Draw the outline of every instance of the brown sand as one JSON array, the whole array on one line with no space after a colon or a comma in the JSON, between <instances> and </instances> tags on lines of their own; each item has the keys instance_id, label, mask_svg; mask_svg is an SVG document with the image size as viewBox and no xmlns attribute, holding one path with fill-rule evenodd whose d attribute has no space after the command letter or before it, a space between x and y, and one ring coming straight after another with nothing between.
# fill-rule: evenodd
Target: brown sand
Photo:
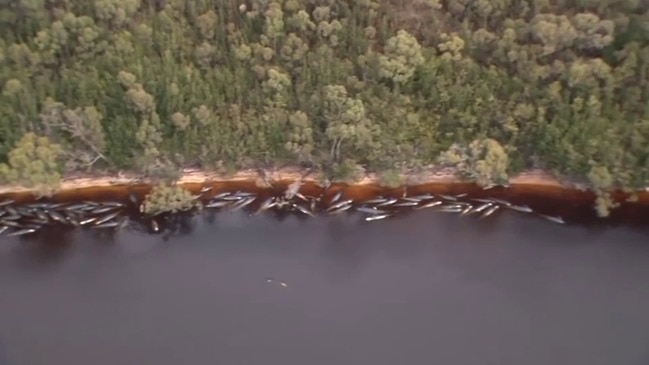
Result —
<instances>
[{"instance_id":1,"label":"brown sand","mask_svg":"<svg viewBox=\"0 0 649 365\"><path fill-rule=\"evenodd\" d=\"M147 179L142 179L135 175L120 174L119 176L98 176L82 175L66 177L62 182L59 191L65 191L89 188L111 187L110 186L148 183ZM193 184L207 182L223 182L252 181L261 178L257 170L242 170L232 175L225 175L197 169L184 169L178 184ZM467 182L457 177L454 168L428 168L421 172L403 175L402 179L408 185L435 184L451 184ZM510 185L530 185L572 189L581 188L576 184L563 183L558 179L550 174L541 170L531 170L510 178ZM304 174L304 170L297 168L282 168L271 170L266 170L267 177L276 181L298 180ZM380 185L380 178L377 174L369 173L353 183L353 185ZM23 193L28 192L32 189L22 186L0 185L0 195L15 193ZM304 181L312 181L316 180L316 175L308 175Z\"/></svg>"}]
</instances>

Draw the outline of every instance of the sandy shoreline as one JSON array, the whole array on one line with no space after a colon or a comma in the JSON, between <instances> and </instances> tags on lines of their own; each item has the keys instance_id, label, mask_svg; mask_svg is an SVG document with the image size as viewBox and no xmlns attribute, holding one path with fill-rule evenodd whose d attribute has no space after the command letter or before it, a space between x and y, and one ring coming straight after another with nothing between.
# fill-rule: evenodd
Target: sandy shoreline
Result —
<instances>
[{"instance_id":1,"label":"sandy shoreline","mask_svg":"<svg viewBox=\"0 0 649 365\"><path fill-rule=\"evenodd\" d=\"M72 176L64 178L58 191L65 191L95 187L105 187L134 184L150 183L151 182L135 175L120 174L120 176L100 175L93 176L87 175ZM258 171L252 169L239 171L231 175L225 175L213 172L196 169L184 169L178 183L185 184L212 182L222 182L253 181L260 178ZM453 168L436 168L424 169L420 172L401 176L406 185L443 184L466 183L456 175ZM513 185L532 185L554 187L560 187L568 189L581 188L576 184L563 183L552 175L541 170L530 170L510 178L509 183ZM282 180L297 180L306 172L299 168L280 168L271 170L265 170L267 178L277 181ZM361 179L354 181L352 185L367 185L372 184L381 185L381 180L379 175L372 173L364 175ZM32 190L22 186L0 185L0 194L23 193ZM314 174L306 176L305 181L315 181L318 177Z\"/></svg>"}]
</instances>

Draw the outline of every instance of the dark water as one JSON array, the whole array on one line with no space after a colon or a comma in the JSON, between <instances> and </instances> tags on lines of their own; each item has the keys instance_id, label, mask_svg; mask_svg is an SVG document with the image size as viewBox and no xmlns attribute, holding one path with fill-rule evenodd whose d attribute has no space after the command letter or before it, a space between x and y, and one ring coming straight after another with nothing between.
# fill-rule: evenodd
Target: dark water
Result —
<instances>
[{"instance_id":1,"label":"dark water","mask_svg":"<svg viewBox=\"0 0 649 365\"><path fill-rule=\"evenodd\" d=\"M293 216L279 223L267 215L250 218L230 213L220 214L212 225L199 222L193 233L163 241L161 236L120 231L114 240L74 231L68 238L52 236L48 242L31 242L0 238L0 364L107 364L310 364L389 364L481 364L572 365L649 364L649 234L623 227L598 230L581 226L563 226L530 217L505 213L485 222L423 211L399 219L368 223L344 217L299 221Z\"/></svg>"}]
</instances>

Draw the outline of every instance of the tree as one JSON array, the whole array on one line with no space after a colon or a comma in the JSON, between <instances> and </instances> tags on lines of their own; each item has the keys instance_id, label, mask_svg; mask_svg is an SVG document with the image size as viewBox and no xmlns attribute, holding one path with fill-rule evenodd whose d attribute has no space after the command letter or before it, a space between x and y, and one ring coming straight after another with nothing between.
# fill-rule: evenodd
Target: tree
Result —
<instances>
[{"instance_id":1,"label":"tree","mask_svg":"<svg viewBox=\"0 0 649 365\"><path fill-rule=\"evenodd\" d=\"M614 179L608 169L604 166L593 164L587 175L596 193L595 210L599 217L606 217L610 215L610 210L619 206L620 204L616 202L611 196L610 191L614 186Z\"/></svg>"},{"instance_id":2,"label":"tree","mask_svg":"<svg viewBox=\"0 0 649 365\"><path fill-rule=\"evenodd\" d=\"M302 162L310 160L314 142L313 139L313 132L310 119L307 114L301 111L297 111L289 116L289 122L291 126L291 131L289 135L288 141L286 144L286 149L297 156L299 161Z\"/></svg>"},{"instance_id":3,"label":"tree","mask_svg":"<svg viewBox=\"0 0 649 365\"><path fill-rule=\"evenodd\" d=\"M408 81L414 74L416 67L422 64L424 61L419 43L414 37L404 30L399 30L395 36L388 39L384 53L386 54L379 57L380 69L380 76L391 80L396 84L402 84Z\"/></svg>"},{"instance_id":4,"label":"tree","mask_svg":"<svg viewBox=\"0 0 649 365\"><path fill-rule=\"evenodd\" d=\"M53 129L61 133L69 139L70 147L66 152L67 156L66 163L68 170L76 170L82 168L89 170L97 161L102 160L108 162L104 154L106 146L104 132L101 123L103 116L94 106L90 106L73 109L65 108L64 104L49 98L45 100L40 116L41 121L46 129Z\"/></svg>"},{"instance_id":5,"label":"tree","mask_svg":"<svg viewBox=\"0 0 649 365\"><path fill-rule=\"evenodd\" d=\"M61 182L62 158L64 152L61 146L50 142L48 138L38 136L31 132L24 135L22 139L16 143L15 148L9 153L8 160L8 165L4 163L0 164L0 176L6 183L18 185L33 189L37 194L45 196L51 196L58 188Z\"/></svg>"},{"instance_id":6,"label":"tree","mask_svg":"<svg viewBox=\"0 0 649 365\"><path fill-rule=\"evenodd\" d=\"M341 155L341 147L345 140L351 149L360 149L368 146L372 144L372 128L370 120L367 118L365 107L362 101L348 96L346 88L341 85L329 85L324 88L324 116L326 123L326 134L329 139L331 148L330 153L332 161L340 161Z\"/></svg>"},{"instance_id":7,"label":"tree","mask_svg":"<svg viewBox=\"0 0 649 365\"><path fill-rule=\"evenodd\" d=\"M262 89L264 90L268 105L275 107L285 107L287 104L288 94L287 94L290 89L291 81L289 76L275 69L272 68L267 71L267 79L262 82Z\"/></svg>"},{"instance_id":8,"label":"tree","mask_svg":"<svg viewBox=\"0 0 649 365\"><path fill-rule=\"evenodd\" d=\"M509 162L507 154L502 146L494 139L487 138L485 139L477 139L471 142L468 147L462 146L458 144L454 144L446 151L440 155L439 160L440 163L453 166L457 168L460 174L474 181L480 186L487 186L497 183L504 183L508 180L507 170Z\"/></svg>"},{"instance_id":9,"label":"tree","mask_svg":"<svg viewBox=\"0 0 649 365\"><path fill-rule=\"evenodd\" d=\"M177 185L171 185L164 183L160 183L159 185L155 186L145 198L143 205L143 212L148 215L153 216L166 212L175 213L189 210L199 206L199 202L195 200L189 191Z\"/></svg>"}]
</instances>

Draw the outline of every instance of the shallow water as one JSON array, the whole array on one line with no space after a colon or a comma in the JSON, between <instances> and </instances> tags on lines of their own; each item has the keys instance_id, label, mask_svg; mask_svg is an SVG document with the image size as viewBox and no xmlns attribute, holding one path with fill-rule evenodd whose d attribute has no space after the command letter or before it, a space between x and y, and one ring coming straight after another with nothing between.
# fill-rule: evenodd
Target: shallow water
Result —
<instances>
[{"instance_id":1,"label":"shallow water","mask_svg":"<svg viewBox=\"0 0 649 365\"><path fill-rule=\"evenodd\" d=\"M561 226L527 216L505 213L484 222L425 210L390 220L369 223L343 216L302 221L291 216L279 223L269 215L250 217L233 213L219 214L211 225L197 217L194 232L163 241L162 236L123 231L112 237L97 237L79 230L64 237L51 236L46 242L0 238L0 354L7 364L277 364L571 364L649 364L649 246L646 233L623 227L597 230L581 226Z\"/></svg>"}]
</instances>

